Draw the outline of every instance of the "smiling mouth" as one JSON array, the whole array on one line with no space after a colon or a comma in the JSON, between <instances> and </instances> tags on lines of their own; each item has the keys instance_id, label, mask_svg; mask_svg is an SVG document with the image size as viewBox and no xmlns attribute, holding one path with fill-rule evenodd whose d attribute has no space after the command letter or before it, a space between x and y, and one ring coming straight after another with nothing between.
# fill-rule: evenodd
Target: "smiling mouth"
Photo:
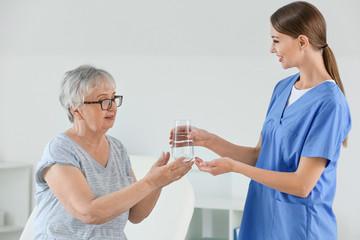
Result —
<instances>
[{"instance_id":1,"label":"smiling mouth","mask_svg":"<svg viewBox=\"0 0 360 240\"><path fill-rule=\"evenodd\" d=\"M110 116L104 117L109 120L115 119L114 118L113 114L112 116Z\"/></svg>"}]
</instances>

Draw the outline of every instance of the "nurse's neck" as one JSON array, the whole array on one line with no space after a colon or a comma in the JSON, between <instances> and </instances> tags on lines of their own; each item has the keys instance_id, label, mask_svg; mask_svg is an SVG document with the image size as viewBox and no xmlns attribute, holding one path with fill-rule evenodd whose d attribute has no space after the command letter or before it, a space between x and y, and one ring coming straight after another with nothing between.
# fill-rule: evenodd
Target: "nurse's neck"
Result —
<instances>
[{"instance_id":1,"label":"nurse's neck","mask_svg":"<svg viewBox=\"0 0 360 240\"><path fill-rule=\"evenodd\" d=\"M332 79L330 75L329 75L324 67L324 71L319 71L315 68L310 69L310 71L301 71L301 68L300 71L300 75L298 79L295 83L294 85L296 89L300 90L312 88L320 84L325 81L330 80Z\"/></svg>"},{"instance_id":2,"label":"nurse's neck","mask_svg":"<svg viewBox=\"0 0 360 240\"><path fill-rule=\"evenodd\" d=\"M320 84L325 81L330 80L332 79L330 75L328 73L325 67L321 52L315 51L317 52L311 51L307 53L305 58L301 65L298 68L300 72L300 75L298 79L294 84L295 88L299 90L312 88Z\"/></svg>"}]
</instances>

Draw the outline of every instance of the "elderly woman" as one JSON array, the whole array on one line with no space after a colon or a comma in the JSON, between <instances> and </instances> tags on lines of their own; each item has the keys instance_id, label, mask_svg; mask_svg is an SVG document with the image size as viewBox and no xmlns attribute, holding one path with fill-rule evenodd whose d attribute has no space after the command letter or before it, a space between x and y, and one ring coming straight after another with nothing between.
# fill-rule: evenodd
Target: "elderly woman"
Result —
<instances>
[{"instance_id":1,"label":"elderly woman","mask_svg":"<svg viewBox=\"0 0 360 240\"><path fill-rule=\"evenodd\" d=\"M185 161L181 158L169 163L169 153L163 153L144 178L137 181L131 166L130 160L125 148L120 141L105 133L114 125L117 109L122 104L122 96L116 95L115 90L115 82L112 76L106 71L89 66L81 66L67 73L61 84L60 102L67 111L69 119L73 124L71 128L58 135L47 144L42 159L38 164L36 171L36 197L38 212L35 221L35 239L127 239L123 230L128 219L133 223L139 223L150 214L157 201L163 187L179 179L189 171L193 163Z\"/></svg>"}]
</instances>

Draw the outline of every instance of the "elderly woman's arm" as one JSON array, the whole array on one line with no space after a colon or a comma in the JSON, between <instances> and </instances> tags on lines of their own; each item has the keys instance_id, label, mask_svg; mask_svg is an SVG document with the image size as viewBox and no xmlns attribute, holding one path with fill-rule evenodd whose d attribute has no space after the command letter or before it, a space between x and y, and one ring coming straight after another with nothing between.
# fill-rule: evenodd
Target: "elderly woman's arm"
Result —
<instances>
[{"instance_id":1,"label":"elderly woman's arm","mask_svg":"<svg viewBox=\"0 0 360 240\"><path fill-rule=\"evenodd\" d=\"M162 188L161 186L153 191L143 199L140 201L130 209L129 217L129 221L133 223L138 223L145 219L151 212L155 205L160 195ZM164 154L166 155L162 155L164 162L159 164L165 164L169 161L170 157L169 153ZM135 183L137 181L134 173L131 168L131 171L130 173L133 178L133 182ZM162 172L161 175L167 174L166 173L166 172ZM151 169L148 174L152 173ZM153 166L152 168L156 167L157 166Z\"/></svg>"},{"instance_id":2,"label":"elderly woman's arm","mask_svg":"<svg viewBox=\"0 0 360 240\"><path fill-rule=\"evenodd\" d=\"M180 178L189 171L193 163L181 161L184 159L179 159L167 164L168 158L163 155L153 166L144 178L125 188L101 197L97 198L91 190L83 174L78 168L71 166L55 164L47 168L43 173L43 177L50 187L53 192L65 209L78 219L88 224L102 224L111 220L122 214L147 197L152 200L150 204L140 204L139 206L147 206L146 215L150 213L160 193L160 189L164 186ZM133 219L135 223L141 218L146 216L140 216L135 210Z\"/></svg>"},{"instance_id":3,"label":"elderly woman's arm","mask_svg":"<svg viewBox=\"0 0 360 240\"><path fill-rule=\"evenodd\" d=\"M153 191L143 199L133 206L130 210L129 217L129 221L133 223L139 223L143 220L150 214L156 203L159 197L163 187L159 187ZM134 183L137 182L135 175L131 169L131 175L133 178Z\"/></svg>"}]
</instances>

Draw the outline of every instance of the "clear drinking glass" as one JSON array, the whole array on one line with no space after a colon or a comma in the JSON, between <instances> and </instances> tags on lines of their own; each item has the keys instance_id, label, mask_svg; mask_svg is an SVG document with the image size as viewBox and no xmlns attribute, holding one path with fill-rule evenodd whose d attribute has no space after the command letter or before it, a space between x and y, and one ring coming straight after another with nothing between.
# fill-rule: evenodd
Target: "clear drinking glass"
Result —
<instances>
[{"instance_id":1,"label":"clear drinking glass","mask_svg":"<svg viewBox=\"0 0 360 240\"><path fill-rule=\"evenodd\" d=\"M193 159L194 155L194 145L193 140L187 138L188 133L190 133L192 128L191 124L191 120L175 120L175 124L173 133L172 152L172 157L176 159L181 157L185 157L185 160L189 161Z\"/></svg>"}]
</instances>

